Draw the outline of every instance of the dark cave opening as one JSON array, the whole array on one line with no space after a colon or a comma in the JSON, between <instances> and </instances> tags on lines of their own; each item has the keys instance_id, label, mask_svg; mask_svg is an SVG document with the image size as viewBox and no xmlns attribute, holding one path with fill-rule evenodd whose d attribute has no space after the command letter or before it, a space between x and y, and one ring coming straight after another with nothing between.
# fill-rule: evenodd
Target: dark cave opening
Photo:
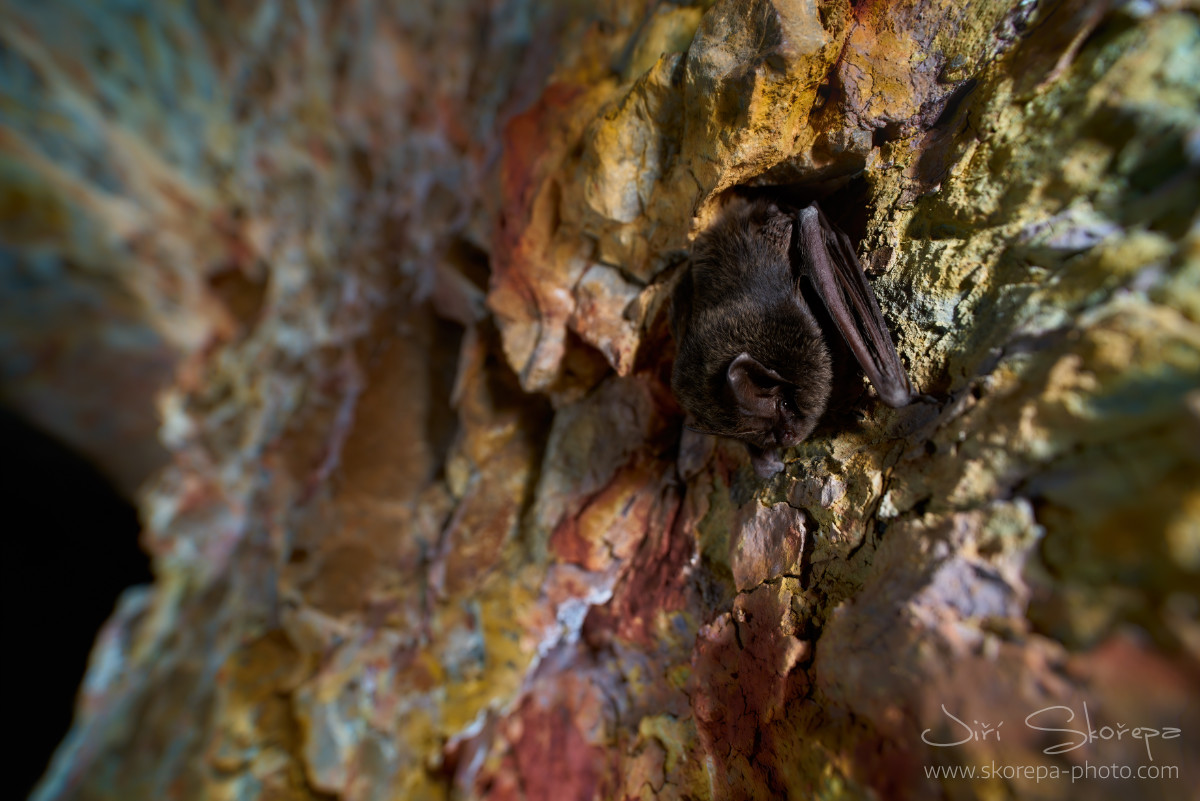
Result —
<instances>
[{"instance_id":1,"label":"dark cave opening","mask_svg":"<svg viewBox=\"0 0 1200 801\"><path fill-rule=\"evenodd\" d=\"M5 544L11 550L3 561L4 623L7 656L6 677L19 734L10 764L16 768L16 786L21 798L28 795L45 770L52 755L70 726L77 691L96 635L125 588L151 581L149 557L137 546L140 527L136 510L91 463L68 447L0 405L0 454L3 494L8 515Z\"/></svg>"}]
</instances>

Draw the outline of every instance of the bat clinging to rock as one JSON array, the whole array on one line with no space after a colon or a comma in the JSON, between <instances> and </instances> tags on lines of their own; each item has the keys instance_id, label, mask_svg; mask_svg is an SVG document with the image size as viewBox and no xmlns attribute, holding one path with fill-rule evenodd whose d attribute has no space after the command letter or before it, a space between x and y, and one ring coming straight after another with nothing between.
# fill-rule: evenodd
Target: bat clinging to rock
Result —
<instances>
[{"instance_id":1,"label":"bat clinging to rock","mask_svg":"<svg viewBox=\"0 0 1200 801\"><path fill-rule=\"evenodd\" d=\"M815 203L791 213L767 201L736 201L693 244L690 268L672 297L671 325L678 349L671 382L675 396L692 417L692 427L701 432L737 438L747 443L756 472L765 478L783 469L777 450L797 445L812 432L831 401L835 355L849 349L886 405L900 408L917 398L900 361L876 299L847 236L830 223Z\"/></svg>"}]
</instances>

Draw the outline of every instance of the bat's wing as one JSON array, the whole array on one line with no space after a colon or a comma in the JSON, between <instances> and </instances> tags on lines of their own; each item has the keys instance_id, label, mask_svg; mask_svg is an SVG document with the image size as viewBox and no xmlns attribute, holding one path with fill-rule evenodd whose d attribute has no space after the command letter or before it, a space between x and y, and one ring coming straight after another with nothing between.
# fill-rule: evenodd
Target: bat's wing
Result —
<instances>
[{"instance_id":1,"label":"bat's wing","mask_svg":"<svg viewBox=\"0 0 1200 801\"><path fill-rule=\"evenodd\" d=\"M796 213L796 255L838 329L886 405L896 408L909 404L916 396L897 353L877 301L846 235L829 223L816 204L812 204Z\"/></svg>"}]
</instances>

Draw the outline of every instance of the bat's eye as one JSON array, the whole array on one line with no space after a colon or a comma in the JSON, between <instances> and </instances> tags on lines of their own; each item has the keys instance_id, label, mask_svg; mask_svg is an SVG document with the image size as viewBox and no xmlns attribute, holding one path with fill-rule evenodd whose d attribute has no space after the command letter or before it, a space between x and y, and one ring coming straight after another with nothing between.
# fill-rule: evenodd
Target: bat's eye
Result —
<instances>
[{"instance_id":1,"label":"bat's eye","mask_svg":"<svg viewBox=\"0 0 1200 801\"><path fill-rule=\"evenodd\" d=\"M782 404L784 409L793 417L799 417L800 415L799 409L793 392L784 392L782 399Z\"/></svg>"}]
</instances>

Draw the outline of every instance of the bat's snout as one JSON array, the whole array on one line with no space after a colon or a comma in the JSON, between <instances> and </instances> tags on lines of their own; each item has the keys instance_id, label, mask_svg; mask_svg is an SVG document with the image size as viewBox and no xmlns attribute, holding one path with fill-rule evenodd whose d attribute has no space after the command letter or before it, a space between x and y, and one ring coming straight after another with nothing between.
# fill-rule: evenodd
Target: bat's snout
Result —
<instances>
[{"instance_id":1,"label":"bat's snout","mask_svg":"<svg viewBox=\"0 0 1200 801\"><path fill-rule=\"evenodd\" d=\"M805 439L806 434L800 431L789 429L785 429L776 436L780 447L785 448L790 448L796 446Z\"/></svg>"}]
</instances>

